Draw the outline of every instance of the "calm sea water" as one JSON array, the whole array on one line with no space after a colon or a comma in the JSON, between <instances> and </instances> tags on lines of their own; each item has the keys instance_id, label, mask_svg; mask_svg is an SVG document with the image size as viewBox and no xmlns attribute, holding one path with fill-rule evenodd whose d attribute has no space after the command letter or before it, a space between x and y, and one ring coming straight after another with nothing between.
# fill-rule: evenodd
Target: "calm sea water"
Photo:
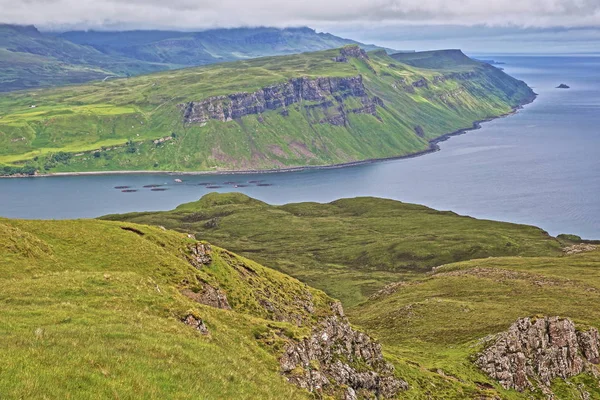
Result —
<instances>
[{"instance_id":1,"label":"calm sea water","mask_svg":"<svg viewBox=\"0 0 600 400\"><path fill-rule=\"evenodd\" d=\"M441 144L441 151L417 158L382 162L348 168L259 175L183 176L184 183L174 183L176 176L152 175L56 177L0 180L0 215L7 217L53 219L94 217L110 213L171 209L181 203L192 201L211 191L239 191L273 204L303 201L328 202L339 198L361 196L375 196L428 205L437 209L449 210L476 217L538 225L552 234L573 233L589 238L600 239L600 57L484 56L507 64L501 66L510 74L526 81L540 95L536 101L515 115L486 123L482 129L452 138ZM262 180L267 186L234 187L223 182L247 183L254 180ZM130 186L140 190L133 193L123 193L113 187L121 185ZM163 183L166 191L156 192L142 186ZM197 184L210 182L223 188L209 189ZM560 82L572 86L567 90L554 89Z\"/></svg>"}]
</instances>

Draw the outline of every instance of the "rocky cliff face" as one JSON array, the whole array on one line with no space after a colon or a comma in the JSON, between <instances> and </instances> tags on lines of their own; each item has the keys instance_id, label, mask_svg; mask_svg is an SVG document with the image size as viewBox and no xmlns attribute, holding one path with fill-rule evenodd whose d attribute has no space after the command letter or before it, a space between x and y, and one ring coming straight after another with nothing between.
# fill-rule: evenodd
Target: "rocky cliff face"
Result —
<instances>
[{"instance_id":1,"label":"rocky cliff face","mask_svg":"<svg viewBox=\"0 0 600 400\"><path fill-rule=\"evenodd\" d=\"M385 361L382 355L380 346L364 333L354 330L348 322L339 303L333 305L334 314L322 320L314 329L310 337L298 342L291 342L286 348L280 362L282 371L292 383L316 393L326 392L347 400L362 398L393 398L399 391L408 389L408 383L394 376L394 367Z\"/></svg>"},{"instance_id":2,"label":"rocky cliff face","mask_svg":"<svg viewBox=\"0 0 600 400\"><path fill-rule=\"evenodd\" d=\"M571 320L557 317L547 317L538 319L523 318L517 321L507 331L498 335L493 344L480 354L476 362L481 369L507 389L514 389L521 391L538 387L551 396L549 385L554 378L561 378L566 379L582 373L587 369L594 370L594 365L600 362L599 350L600 346L598 331L594 328L587 331L577 331L574 324Z\"/></svg>"},{"instance_id":3,"label":"rocky cliff face","mask_svg":"<svg viewBox=\"0 0 600 400\"><path fill-rule=\"evenodd\" d=\"M290 105L306 101L313 103L304 107L310 109L319 108L323 110L326 117L317 122L343 126L347 121L346 114L352 113L377 115L376 110L376 105L383 106L382 100L376 97L369 97L363 84L362 75L351 77L322 77L313 79L305 77L291 79L284 83L269 86L252 93L242 92L229 95L212 97L198 102L191 102L179 105L183 112L183 119L185 124L204 124L212 119L226 122L249 115L260 114L268 110L282 110L282 115L287 115L287 109ZM350 97L359 98L363 106L358 108L350 109L344 105L344 99Z\"/></svg>"}]
</instances>

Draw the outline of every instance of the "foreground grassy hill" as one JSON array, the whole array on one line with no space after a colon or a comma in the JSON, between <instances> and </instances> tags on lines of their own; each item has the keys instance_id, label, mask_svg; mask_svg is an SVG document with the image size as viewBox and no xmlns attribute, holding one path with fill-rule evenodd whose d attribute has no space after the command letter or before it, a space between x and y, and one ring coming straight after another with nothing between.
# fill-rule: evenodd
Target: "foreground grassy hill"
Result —
<instances>
[{"instance_id":1,"label":"foreground grassy hill","mask_svg":"<svg viewBox=\"0 0 600 400\"><path fill-rule=\"evenodd\" d=\"M600 315L595 306L600 299L600 252L591 245L572 245L565 236L560 243L536 228L471 219L402 203L372 199L344 200L325 205L304 203L275 207L235 195L211 195L168 214L145 214L149 221L179 226L209 223L197 236L210 237L210 230L223 225L222 238L229 237L236 246L245 238L269 237L268 241L250 247L258 257L273 257L275 265L307 253L317 261L306 269L328 269L326 246L342 258L364 257L351 251L362 242L367 249L379 236L384 254L401 243L445 260L455 247L462 261L439 266L429 273L417 267L411 278L392 283L358 304L351 295L346 310L350 322L380 341L385 355L384 361L378 344L346 323L338 303L323 292L231 252L166 228L115 221L32 221L0 219L0 347L0 392L3 398L116 398L347 399L355 393L357 398L448 399L549 399L549 389L558 399L592 399L600 396L600 386L592 364L573 377L553 379L549 388L519 391L505 389L475 365L479 353L518 318L556 316L573 319L580 333L600 326ZM484 253L463 254L462 250L478 241L489 254L508 253L514 256L480 258ZM324 241L319 235L325 221L332 225L329 244L320 248L302 236ZM360 289L361 282L349 280L342 284L347 293ZM339 268L337 278L342 283L352 268ZM270 231L281 225L297 226L297 235L288 230ZM393 238L391 227L406 234ZM518 249L501 249L507 242ZM362 270L364 278L377 271ZM274 252L264 250L272 242ZM569 244L568 252L557 249Z\"/></svg>"},{"instance_id":2,"label":"foreground grassy hill","mask_svg":"<svg viewBox=\"0 0 600 400\"><path fill-rule=\"evenodd\" d=\"M269 265L325 291L350 306L362 301L385 285L403 278L419 276L442 264L492 256L538 256L562 254L560 242L537 227L476 219L449 212L440 212L423 206L376 198L343 199L327 204L303 203L272 206L238 193L221 194L211 193L196 202L184 204L171 211L135 213L103 217L106 219L156 225L191 233L253 259Z\"/></svg>"},{"instance_id":3,"label":"foreground grassy hill","mask_svg":"<svg viewBox=\"0 0 600 400\"><path fill-rule=\"evenodd\" d=\"M0 392L3 398L70 398L77 392L77 398L183 398L191 392L202 398L230 397L237 394L244 398L279 398L282 393L293 398L307 398L277 375L275 356L259 346L254 338L255 332L267 329L267 321L242 313L234 313L198 304L179 293L187 285L197 285L198 275L209 281L232 272L224 259L216 255L212 268L198 271L182 258L182 251L192 242L183 235L147 227L138 229L143 235L121 229L120 224L86 221L44 222L0 220L0 262L3 289L0 295L0 341L4 350L0 362ZM201 315L211 333L208 337L179 322L189 313ZM251 306L252 292L230 293L230 300L237 298L240 309ZM271 273L285 288L290 281ZM229 366L227 372L222 371L223 364Z\"/></svg>"},{"instance_id":4,"label":"foreground grassy hill","mask_svg":"<svg viewBox=\"0 0 600 400\"><path fill-rule=\"evenodd\" d=\"M156 170L201 171L267 169L301 166L316 166L414 154L431 148L430 141L451 132L472 127L472 122L509 113L514 107L532 100L534 95L530 88L490 65L477 62L454 50L420 55L445 67L432 69L431 62L406 64L402 55L388 56L383 50L366 54L355 47L290 56L272 57L100 82L88 85L9 94L0 98L0 165L4 164L4 174L129 170Z\"/></svg>"}]
</instances>

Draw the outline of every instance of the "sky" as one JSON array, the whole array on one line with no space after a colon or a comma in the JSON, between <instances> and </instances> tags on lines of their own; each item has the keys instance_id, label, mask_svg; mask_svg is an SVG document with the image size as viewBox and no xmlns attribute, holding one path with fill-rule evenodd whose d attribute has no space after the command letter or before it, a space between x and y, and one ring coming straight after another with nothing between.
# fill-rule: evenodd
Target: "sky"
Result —
<instances>
[{"instance_id":1,"label":"sky","mask_svg":"<svg viewBox=\"0 0 600 400\"><path fill-rule=\"evenodd\" d=\"M117 30L132 29L156 29L199 30L218 27L261 26L305 26L358 40L401 49L460 48L473 52L530 52L600 52L600 0L286 0L19 0L0 0L0 23L33 24L44 30L93 29Z\"/></svg>"}]
</instances>

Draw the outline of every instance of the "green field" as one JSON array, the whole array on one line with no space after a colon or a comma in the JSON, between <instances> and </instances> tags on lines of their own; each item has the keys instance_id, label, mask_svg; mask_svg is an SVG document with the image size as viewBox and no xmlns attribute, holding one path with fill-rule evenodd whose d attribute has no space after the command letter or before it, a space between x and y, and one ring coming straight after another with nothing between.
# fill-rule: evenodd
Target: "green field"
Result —
<instances>
[{"instance_id":1,"label":"green field","mask_svg":"<svg viewBox=\"0 0 600 400\"><path fill-rule=\"evenodd\" d=\"M25 168L31 173L133 170L182 171L205 171L267 169L314 165L325 165L412 154L429 148L429 141L448 133L472 126L473 122L509 113L514 107L533 99L533 93L523 82L515 80L492 66L471 60L457 50L421 54L421 60L404 60L405 54L389 56L383 51L369 52L369 61L351 57L347 62L335 62L339 49L319 52L288 56L270 57L112 80L85 85L7 94L0 99L0 165L5 164L5 174L23 173ZM311 108L310 102L305 101L291 105L286 116L278 110L269 110L259 115L250 115L228 122L211 120L205 125L185 124L179 105L220 95L253 91L297 77L349 77L362 75L367 95L382 98L383 106L377 106L377 115L348 113L346 123L342 126L319 122L331 111ZM350 97L343 100L340 106L349 110L360 105L358 99ZM166 142L154 143L160 138L170 138Z\"/></svg>"}]
</instances>

